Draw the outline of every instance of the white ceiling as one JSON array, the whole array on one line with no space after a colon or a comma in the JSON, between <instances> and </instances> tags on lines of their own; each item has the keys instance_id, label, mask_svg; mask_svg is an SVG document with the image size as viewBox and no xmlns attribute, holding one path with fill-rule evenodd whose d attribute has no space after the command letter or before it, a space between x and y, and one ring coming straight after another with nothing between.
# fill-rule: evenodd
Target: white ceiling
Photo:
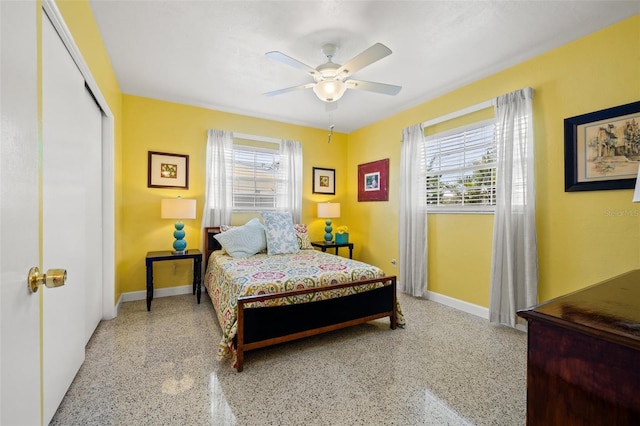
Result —
<instances>
[{"instance_id":1,"label":"white ceiling","mask_svg":"<svg viewBox=\"0 0 640 426\"><path fill-rule=\"evenodd\" d=\"M338 1L193 1L89 0L123 94L124 93L319 128L329 128L333 123L336 131L350 132L460 87L634 15L640 12L640 1ZM262 93L313 81L305 72L267 58L265 52L277 50L313 67L327 61L319 49L328 42L340 46L333 62L343 64L378 41L394 51L391 55L355 73L355 79L400 85L404 88L395 96L348 90L332 112L309 89L268 97ZM594 52L594 61L606 57L606 52Z\"/></svg>"}]
</instances>

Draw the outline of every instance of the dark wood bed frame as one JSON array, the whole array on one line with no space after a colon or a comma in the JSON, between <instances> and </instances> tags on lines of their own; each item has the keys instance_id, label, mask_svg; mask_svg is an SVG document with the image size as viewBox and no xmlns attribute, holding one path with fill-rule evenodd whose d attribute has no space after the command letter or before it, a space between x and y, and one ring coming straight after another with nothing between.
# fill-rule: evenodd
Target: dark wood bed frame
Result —
<instances>
[{"instance_id":1,"label":"dark wood bed frame","mask_svg":"<svg viewBox=\"0 0 640 426\"><path fill-rule=\"evenodd\" d=\"M396 276L386 276L377 279L358 281L331 286L332 289L351 287L372 283L385 283L385 285L376 289L343 297L301 304L269 307L249 308L244 305L249 303L326 291L327 287L291 291L282 293L242 297L238 299L236 347L237 355L237 372L243 371L244 352L364 323L380 318L389 317L391 330L397 328ZM218 242L213 236L220 232L219 227L206 228L205 243L206 265L212 252L221 248ZM293 317L297 321L290 321Z\"/></svg>"}]
</instances>

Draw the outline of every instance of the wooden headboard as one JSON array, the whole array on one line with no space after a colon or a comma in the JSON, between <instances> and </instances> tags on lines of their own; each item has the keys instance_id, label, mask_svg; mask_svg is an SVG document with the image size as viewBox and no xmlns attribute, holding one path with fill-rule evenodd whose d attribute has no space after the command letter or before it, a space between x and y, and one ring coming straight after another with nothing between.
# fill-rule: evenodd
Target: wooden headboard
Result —
<instances>
[{"instance_id":1,"label":"wooden headboard","mask_svg":"<svg viewBox=\"0 0 640 426\"><path fill-rule=\"evenodd\" d=\"M205 256L204 260L206 265L210 256L213 251L217 250L221 250L222 248L220 244L213 236L221 232L219 227L206 227L205 230L204 240Z\"/></svg>"}]
</instances>

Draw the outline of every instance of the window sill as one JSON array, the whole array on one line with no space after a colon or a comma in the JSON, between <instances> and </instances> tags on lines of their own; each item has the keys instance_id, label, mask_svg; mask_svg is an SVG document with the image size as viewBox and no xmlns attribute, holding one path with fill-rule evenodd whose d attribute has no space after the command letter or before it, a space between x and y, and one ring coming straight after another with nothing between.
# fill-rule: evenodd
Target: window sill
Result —
<instances>
[{"instance_id":1,"label":"window sill","mask_svg":"<svg viewBox=\"0 0 640 426\"><path fill-rule=\"evenodd\" d=\"M491 208L481 209L453 209L433 208L431 209L427 208L427 214L494 214L496 209L492 206Z\"/></svg>"}]
</instances>

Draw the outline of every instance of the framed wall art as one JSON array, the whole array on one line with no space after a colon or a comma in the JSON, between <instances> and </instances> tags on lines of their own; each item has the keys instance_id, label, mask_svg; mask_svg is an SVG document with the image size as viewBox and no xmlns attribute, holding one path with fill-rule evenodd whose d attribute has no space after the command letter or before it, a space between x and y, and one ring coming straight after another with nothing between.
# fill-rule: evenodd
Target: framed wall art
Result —
<instances>
[{"instance_id":1,"label":"framed wall art","mask_svg":"<svg viewBox=\"0 0 640 426\"><path fill-rule=\"evenodd\" d=\"M313 193L328 194L335 195L335 169L331 169L323 168L313 167L313 182L312 191Z\"/></svg>"},{"instance_id":2,"label":"framed wall art","mask_svg":"<svg viewBox=\"0 0 640 426\"><path fill-rule=\"evenodd\" d=\"M153 188L163 188L188 189L189 185L189 156L185 155L148 151L148 187Z\"/></svg>"},{"instance_id":3,"label":"framed wall art","mask_svg":"<svg viewBox=\"0 0 640 426\"><path fill-rule=\"evenodd\" d=\"M388 185L389 163L389 159L385 159L364 164L358 165L358 201L388 201Z\"/></svg>"},{"instance_id":4,"label":"framed wall art","mask_svg":"<svg viewBox=\"0 0 640 426\"><path fill-rule=\"evenodd\" d=\"M640 101L564 119L565 157L565 192L634 188L640 160Z\"/></svg>"}]
</instances>

